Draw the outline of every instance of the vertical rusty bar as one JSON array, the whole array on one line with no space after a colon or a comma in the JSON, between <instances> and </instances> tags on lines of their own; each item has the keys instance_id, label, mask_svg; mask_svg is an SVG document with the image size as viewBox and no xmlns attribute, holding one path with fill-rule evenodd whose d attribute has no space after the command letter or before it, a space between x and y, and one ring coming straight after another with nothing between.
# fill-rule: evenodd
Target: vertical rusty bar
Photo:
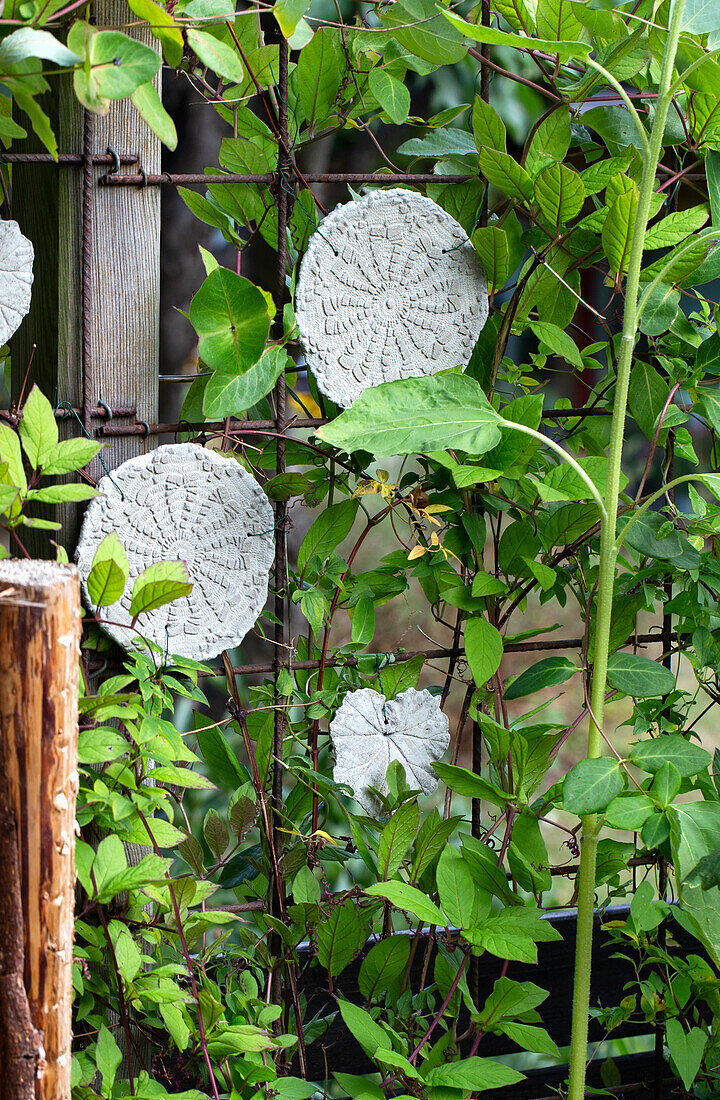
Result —
<instances>
[{"instance_id":1,"label":"vertical rusty bar","mask_svg":"<svg viewBox=\"0 0 720 1100\"><path fill-rule=\"evenodd\" d=\"M83 138L82 226L82 286L81 291L82 313L82 418L86 433L91 434L91 411L94 404L93 395L92 324L92 247L94 168L92 156L92 147L94 127L94 115L86 109L84 113Z\"/></svg>"},{"instance_id":2,"label":"vertical rusty bar","mask_svg":"<svg viewBox=\"0 0 720 1100\"><path fill-rule=\"evenodd\" d=\"M288 153L288 47L286 39L281 35L279 45L278 115L280 143L278 149L278 177L276 197L278 217L277 275L275 292L276 316L276 329L282 334L287 255L288 194L285 176ZM274 573L276 590L275 599L275 614L277 618L274 631L275 650L273 663L276 683L276 705L281 701L277 693L277 678L285 662L284 650L287 643L286 602L286 575L287 571L285 522L288 507L284 501L275 504L276 547ZM282 709L275 709L274 714L274 754L276 762L273 774L272 799L275 826L279 823L282 801L283 772L277 761L282 760L285 719ZM284 373L278 380L274 392L276 410L275 427L277 432L276 447L276 474L285 472L286 390Z\"/></svg>"}]
</instances>

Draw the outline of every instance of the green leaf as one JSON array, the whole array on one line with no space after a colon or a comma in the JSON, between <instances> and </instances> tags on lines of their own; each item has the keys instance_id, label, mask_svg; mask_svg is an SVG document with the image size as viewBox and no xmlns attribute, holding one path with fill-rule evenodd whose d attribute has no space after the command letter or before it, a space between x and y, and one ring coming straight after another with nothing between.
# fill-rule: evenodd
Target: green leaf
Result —
<instances>
[{"instance_id":1,"label":"green leaf","mask_svg":"<svg viewBox=\"0 0 720 1100\"><path fill-rule=\"evenodd\" d=\"M434 0L411 0L407 6L397 0L383 12L382 23L393 30L393 36L401 46L412 54L435 66L452 64L461 60L467 52L467 46L457 28L449 24L437 10Z\"/></svg>"},{"instance_id":2,"label":"green leaf","mask_svg":"<svg viewBox=\"0 0 720 1100\"><path fill-rule=\"evenodd\" d=\"M480 259L488 281L488 288L491 293L504 287L510 273L510 248L507 233L497 225L477 228L472 234L472 243Z\"/></svg>"},{"instance_id":3,"label":"green leaf","mask_svg":"<svg viewBox=\"0 0 720 1100\"><path fill-rule=\"evenodd\" d=\"M539 125L533 134L524 161L525 169L534 177L548 165L563 163L571 141L570 118L566 105L558 105Z\"/></svg>"},{"instance_id":4,"label":"green leaf","mask_svg":"<svg viewBox=\"0 0 720 1100\"><path fill-rule=\"evenodd\" d=\"M539 908L526 906L514 906L492 914L488 917L484 918L479 927L467 933L466 938L475 946L486 950L500 958L531 963L537 963L537 942L550 942L562 940L562 935L547 920L543 920Z\"/></svg>"},{"instance_id":5,"label":"green leaf","mask_svg":"<svg viewBox=\"0 0 720 1100\"><path fill-rule=\"evenodd\" d=\"M231 749L223 731L216 726L196 732L200 754L208 767L209 773L213 781L224 787L234 788L243 785L248 779L247 774ZM197 718L201 725L208 725L206 717L195 711Z\"/></svg>"},{"instance_id":6,"label":"green leaf","mask_svg":"<svg viewBox=\"0 0 720 1100\"><path fill-rule=\"evenodd\" d=\"M441 763L433 763L433 768L440 780L453 790L464 796L474 798L482 798L500 806L511 800L512 796L504 792L482 777L462 767Z\"/></svg>"},{"instance_id":7,"label":"green leaf","mask_svg":"<svg viewBox=\"0 0 720 1100\"><path fill-rule=\"evenodd\" d=\"M472 120L472 127L475 143L479 151L488 146L502 152L506 151L506 132L505 125L495 109L483 100L480 96L476 95L473 103Z\"/></svg>"},{"instance_id":8,"label":"green leaf","mask_svg":"<svg viewBox=\"0 0 720 1100\"><path fill-rule=\"evenodd\" d=\"M302 108L308 121L325 120L330 113L340 90L344 71L342 45L338 31L328 28L317 29L309 44L300 53L297 70L298 91Z\"/></svg>"},{"instance_id":9,"label":"green leaf","mask_svg":"<svg viewBox=\"0 0 720 1100\"><path fill-rule=\"evenodd\" d=\"M578 670L578 666L567 657L558 656L543 659L526 669L517 676L505 690L505 699L511 700L529 695L545 688L562 684L571 678Z\"/></svg>"},{"instance_id":10,"label":"green leaf","mask_svg":"<svg viewBox=\"0 0 720 1100\"><path fill-rule=\"evenodd\" d=\"M176 26L173 16L164 6L152 0L128 0L128 5L135 14L149 25L153 35L161 44L166 62L173 68L179 68L182 58L184 42L180 28ZM185 15L190 14L186 8Z\"/></svg>"},{"instance_id":11,"label":"green leaf","mask_svg":"<svg viewBox=\"0 0 720 1100\"><path fill-rule=\"evenodd\" d=\"M566 775L563 784L563 808L572 813L583 815L601 812L624 790L625 778L618 761L607 756L594 759L586 759L575 765Z\"/></svg>"},{"instance_id":12,"label":"green leaf","mask_svg":"<svg viewBox=\"0 0 720 1100\"><path fill-rule=\"evenodd\" d=\"M396 811L380 835L377 860L378 874L381 879L390 879L398 871L409 848L415 838L419 822L419 808L416 801L405 804Z\"/></svg>"},{"instance_id":13,"label":"green leaf","mask_svg":"<svg viewBox=\"0 0 720 1100\"><path fill-rule=\"evenodd\" d=\"M574 0L537 0L536 21L537 33L553 40L562 41L567 38L574 39L583 34L583 26L575 13L575 5Z\"/></svg>"},{"instance_id":14,"label":"green leaf","mask_svg":"<svg viewBox=\"0 0 720 1100\"><path fill-rule=\"evenodd\" d=\"M514 878L522 888L537 895L552 888L552 878L550 872L550 860L537 817L525 807L513 823L512 837L508 852L508 862Z\"/></svg>"},{"instance_id":15,"label":"green leaf","mask_svg":"<svg viewBox=\"0 0 720 1100\"><path fill-rule=\"evenodd\" d=\"M421 138L413 138L403 143L398 149L398 153L409 156L418 157L432 157L437 158L455 156L476 155L475 143L468 133L455 127L431 129Z\"/></svg>"},{"instance_id":16,"label":"green leaf","mask_svg":"<svg viewBox=\"0 0 720 1100\"><path fill-rule=\"evenodd\" d=\"M22 447L31 466L35 469L42 469L54 459L58 445L58 429L52 406L36 385L34 385L25 403L19 427L19 433Z\"/></svg>"},{"instance_id":17,"label":"green leaf","mask_svg":"<svg viewBox=\"0 0 720 1100\"><path fill-rule=\"evenodd\" d=\"M3 465L7 467L5 474L0 479L4 482L16 487L24 492L28 486L23 465L22 454L19 435L7 425L0 423L0 467Z\"/></svg>"},{"instance_id":18,"label":"green leaf","mask_svg":"<svg viewBox=\"0 0 720 1100\"><path fill-rule=\"evenodd\" d=\"M432 1087L436 1087L469 1090L474 1093L509 1086L524 1079L524 1075L513 1069L490 1059L473 1056L456 1061L433 1066L424 1073L426 1083Z\"/></svg>"},{"instance_id":19,"label":"green leaf","mask_svg":"<svg viewBox=\"0 0 720 1100\"><path fill-rule=\"evenodd\" d=\"M64 67L72 66L80 62L81 58L66 47L47 31L25 26L7 35L0 44L0 71L6 71L8 67L30 58L42 58Z\"/></svg>"},{"instance_id":20,"label":"green leaf","mask_svg":"<svg viewBox=\"0 0 720 1100\"><path fill-rule=\"evenodd\" d=\"M698 801L689 803L677 803L667 809L666 816L669 821L672 856L678 883L682 916L685 923L690 925L694 935L700 940L716 966L720 964L720 890L716 886L707 889L687 883L688 876L704 857L717 849L720 832L720 804L713 802Z\"/></svg>"},{"instance_id":21,"label":"green leaf","mask_svg":"<svg viewBox=\"0 0 720 1100\"><path fill-rule=\"evenodd\" d=\"M575 342L569 334L558 326L550 322L533 320L530 325L531 329L541 342L551 349L553 353L580 369L584 369L583 361L579 350Z\"/></svg>"},{"instance_id":22,"label":"green leaf","mask_svg":"<svg viewBox=\"0 0 720 1100\"><path fill-rule=\"evenodd\" d=\"M133 588L130 610L130 614L133 619L142 614L158 608L175 600L189 595L193 586L190 581L186 563L182 561L165 561L154 563L136 578Z\"/></svg>"},{"instance_id":23,"label":"green leaf","mask_svg":"<svg viewBox=\"0 0 720 1100\"><path fill-rule=\"evenodd\" d=\"M185 31L187 38L188 44L203 64L217 74L234 83L241 84L244 80L245 74L243 66L236 50L211 34L189 27Z\"/></svg>"},{"instance_id":24,"label":"green leaf","mask_svg":"<svg viewBox=\"0 0 720 1100\"><path fill-rule=\"evenodd\" d=\"M466 622L465 627L465 647L466 657L476 684L481 687L492 678L499 668L503 653L503 640L498 630L483 615L478 615Z\"/></svg>"},{"instance_id":25,"label":"green leaf","mask_svg":"<svg viewBox=\"0 0 720 1100\"><path fill-rule=\"evenodd\" d=\"M545 1054L560 1061L560 1051L545 1029L516 1021L504 1021L499 1029L524 1050Z\"/></svg>"},{"instance_id":26,"label":"green leaf","mask_svg":"<svg viewBox=\"0 0 720 1100\"><path fill-rule=\"evenodd\" d=\"M263 354L259 360L241 373L228 373L224 370L217 369L206 383L203 400L203 413L209 419L220 419L230 416L239 416L253 406L272 390L278 379L292 362L286 351L279 347L271 347Z\"/></svg>"},{"instance_id":27,"label":"green leaf","mask_svg":"<svg viewBox=\"0 0 720 1100\"><path fill-rule=\"evenodd\" d=\"M75 471L87 465L100 451L101 445L90 439L77 438L58 442L53 458L43 467L43 472L47 475L60 475ZM0 446L0 456L3 450Z\"/></svg>"},{"instance_id":28,"label":"green leaf","mask_svg":"<svg viewBox=\"0 0 720 1100\"><path fill-rule=\"evenodd\" d=\"M171 117L165 109L153 82L150 81L137 87L131 96L133 103L141 117L164 145L172 151L176 148L178 139L175 125Z\"/></svg>"},{"instance_id":29,"label":"green leaf","mask_svg":"<svg viewBox=\"0 0 720 1100\"><path fill-rule=\"evenodd\" d=\"M637 698L653 698L662 696L674 690L675 686L675 677L671 670L656 662L636 654L618 652L611 655L608 661L607 679L611 686L627 695Z\"/></svg>"},{"instance_id":30,"label":"green leaf","mask_svg":"<svg viewBox=\"0 0 720 1100\"><path fill-rule=\"evenodd\" d=\"M9 513L15 501L18 500L19 492L18 488L14 486L0 484L0 513Z\"/></svg>"},{"instance_id":31,"label":"green leaf","mask_svg":"<svg viewBox=\"0 0 720 1100\"><path fill-rule=\"evenodd\" d=\"M627 269L632 238L635 231L638 197L637 187L633 184L633 188L617 196L610 206L602 230L602 244L612 272L616 274L624 274Z\"/></svg>"},{"instance_id":32,"label":"green leaf","mask_svg":"<svg viewBox=\"0 0 720 1100\"><path fill-rule=\"evenodd\" d=\"M105 30L96 30L87 23L76 21L68 34L68 47L83 57L85 64L75 69L73 77L75 93L82 104L89 110L105 112L108 100L126 99L139 86L152 80L160 67L161 59L158 53L153 49L119 31Z\"/></svg>"},{"instance_id":33,"label":"green leaf","mask_svg":"<svg viewBox=\"0 0 720 1100\"><path fill-rule=\"evenodd\" d=\"M680 301L680 291L667 283L661 282L654 287L644 304L640 320L640 329L646 336L657 336L669 330L677 315Z\"/></svg>"},{"instance_id":34,"label":"green leaf","mask_svg":"<svg viewBox=\"0 0 720 1100\"><path fill-rule=\"evenodd\" d=\"M683 29L693 34L702 34L716 30L720 27L720 6L716 0L686 0L683 12Z\"/></svg>"},{"instance_id":35,"label":"green leaf","mask_svg":"<svg viewBox=\"0 0 720 1100\"><path fill-rule=\"evenodd\" d=\"M495 0L495 10L504 17L513 30L522 32L526 36L532 32L535 24L534 13L536 5L534 0Z\"/></svg>"},{"instance_id":36,"label":"green leaf","mask_svg":"<svg viewBox=\"0 0 720 1100\"><path fill-rule=\"evenodd\" d=\"M88 595L93 604L97 607L107 606L116 602L123 593L129 572L129 564L124 548L115 532L111 532L101 541L94 555L87 581Z\"/></svg>"},{"instance_id":37,"label":"green leaf","mask_svg":"<svg viewBox=\"0 0 720 1100\"><path fill-rule=\"evenodd\" d=\"M698 863L686 876L684 881L689 886L700 886L704 891L720 886L720 848L702 857Z\"/></svg>"},{"instance_id":38,"label":"green leaf","mask_svg":"<svg viewBox=\"0 0 720 1100\"><path fill-rule=\"evenodd\" d=\"M217 860L221 859L230 841L230 834L228 826L223 817L211 808L207 812L203 821L203 836L213 856Z\"/></svg>"},{"instance_id":39,"label":"green leaf","mask_svg":"<svg viewBox=\"0 0 720 1100\"><path fill-rule=\"evenodd\" d=\"M284 501L296 496L303 496L313 488L313 483L301 473L292 472L278 475L266 482L263 488L266 495L270 500L276 500Z\"/></svg>"},{"instance_id":40,"label":"green leaf","mask_svg":"<svg viewBox=\"0 0 720 1100\"><path fill-rule=\"evenodd\" d=\"M333 908L329 918L320 922L317 927L318 959L321 965L333 977L341 973L363 944L365 936L364 926L361 915L354 901L349 900Z\"/></svg>"},{"instance_id":41,"label":"green leaf","mask_svg":"<svg viewBox=\"0 0 720 1100\"><path fill-rule=\"evenodd\" d=\"M255 799L235 793L228 806L228 822L233 833L237 838L242 840L246 835L256 820L258 809Z\"/></svg>"},{"instance_id":42,"label":"green leaf","mask_svg":"<svg viewBox=\"0 0 720 1100\"><path fill-rule=\"evenodd\" d=\"M27 495L27 499L41 503L48 503L52 504L72 502L78 502L91 499L99 494L97 490L90 485L75 483L48 486L35 490L30 490Z\"/></svg>"},{"instance_id":43,"label":"green leaf","mask_svg":"<svg viewBox=\"0 0 720 1100\"><path fill-rule=\"evenodd\" d=\"M338 999L338 1006L344 1022L349 1031L357 1040L371 1058L377 1049L387 1046L388 1038L385 1032L364 1009L345 1000Z\"/></svg>"},{"instance_id":44,"label":"green leaf","mask_svg":"<svg viewBox=\"0 0 720 1100\"><path fill-rule=\"evenodd\" d=\"M101 727L80 732L78 740L78 758L80 762L86 764L95 764L117 759L127 753L129 748L128 742L124 736L112 727Z\"/></svg>"},{"instance_id":45,"label":"green leaf","mask_svg":"<svg viewBox=\"0 0 720 1100\"><path fill-rule=\"evenodd\" d=\"M368 81L370 90L377 100L381 108L396 125L400 125L406 121L410 111L410 93L405 84L396 77L392 76L386 69L376 67L371 70Z\"/></svg>"},{"instance_id":46,"label":"green leaf","mask_svg":"<svg viewBox=\"0 0 720 1100\"><path fill-rule=\"evenodd\" d=\"M630 793L620 795L612 800L607 807L605 813L606 822L610 827L632 831L640 830L654 809L654 805L649 796L641 793Z\"/></svg>"},{"instance_id":47,"label":"green leaf","mask_svg":"<svg viewBox=\"0 0 720 1100\"><path fill-rule=\"evenodd\" d=\"M218 268L211 272L192 300L189 317L199 336L199 355L210 367L228 374L241 374L258 361L265 347L272 315L266 296L250 281L224 268Z\"/></svg>"},{"instance_id":48,"label":"green leaf","mask_svg":"<svg viewBox=\"0 0 720 1100\"><path fill-rule=\"evenodd\" d=\"M547 220L557 228L574 218L579 214L585 200L585 189L580 175L572 169L561 163L554 163L543 169L535 179L534 196L536 203Z\"/></svg>"},{"instance_id":49,"label":"green leaf","mask_svg":"<svg viewBox=\"0 0 720 1100\"><path fill-rule=\"evenodd\" d=\"M115 1079L116 1072L122 1061L122 1053L111 1033L106 1026L102 1023L98 1036L95 1052L96 1065L101 1076L101 1094L105 1097L110 1097Z\"/></svg>"},{"instance_id":50,"label":"green leaf","mask_svg":"<svg viewBox=\"0 0 720 1100\"><path fill-rule=\"evenodd\" d=\"M428 924L444 927L446 922L440 910L418 889L398 880L387 882L381 882L375 883L365 889L365 893L374 897L383 897L388 900L397 908L410 913L420 920Z\"/></svg>"},{"instance_id":51,"label":"green leaf","mask_svg":"<svg viewBox=\"0 0 720 1100\"><path fill-rule=\"evenodd\" d=\"M436 870L436 879L440 902L443 911L450 925L462 929L473 928L481 916L486 916L490 911L490 894L479 890L475 883L469 865L458 850L449 844L443 848Z\"/></svg>"},{"instance_id":52,"label":"green leaf","mask_svg":"<svg viewBox=\"0 0 720 1100\"><path fill-rule=\"evenodd\" d=\"M479 155L479 162L481 171L488 181L506 196L516 199L521 202L531 203L533 198L533 183L531 178L525 170L513 157L506 153L489 147L483 147Z\"/></svg>"},{"instance_id":53,"label":"green leaf","mask_svg":"<svg viewBox=\"0 0 720 1100\"><path fill-rule=\"evenodd\" d=\"M139 949L126 927L120 921L111 921L109 927L110 934L114 947L115 958L122 978L127 982L132 982L142 966L142 957Z\"/></svg>"},{"instance_id":54,"label":"green leaf","mask_svg":"<svg viewBox=\"0 0 720 1100\"><path fill-rule=\"evenodd\" d=\"M709 1037L706 1032L697 1027L692 1027L687 1033L678 1019L672 1018L666 1021L666 1038L670 1055L683 1082L685 1090L689 1091L700 1069L705 1048Z\"/></svg>"},{"instance_id":55,"label":"green leaf","mask_svg":"<svg viewBox=\"0 0 720 1100\"><path fill-rule=\"evenodd\" d=\"M359 988L364 997L369 1000L395 988L399 983L408 962L410 950L410 937L405 935L395 935L380 941L373 947L363 961L359 974Z\"/></svg>"},{"instance_id":56,"label":"green leaf","mask_svg":"<svg viewBox=\"0 0 720 1100\"><path fill-rule=\"evenodd\" d=\"M691 234L698 231L708 221L709 213L707 206L699 206L686 210L668 213L655 225L648 229L645 236L644 246L646 250L675 246Z\"/></svg>"},{"instance_id":57,"label":"green leaf","mask_svg":"<svg viewBox=\"0 0 720 1100\"><path fill-rule=\"evenodd\" d=\"M534 49L556 55L562 60L570 60L588 57L592 47L580 41L554 41L538 38L529 39L526 35L508 33L489 27L469 23L452 12L439 8L444 16L467 37L481 43L523 49Z\"/></svg>"},{"instance_id":58,"label":"green leaf","mask_svg":"<svg viewBox=\"0 0 720 1100\"><path fill-rule=\"evenodd\" d=\"M682 778L696 775L710 766L713 761L709 752L678 734L664 734L657 737L640 742L631 746L629 752L629 760L651 774L656 774L668 762L674 765Z\"/></svg>"},{"instance_id":59,"label":"green leaf","mask_svg":"<svg viewBox=\"0 0 720 1100\"><path fill-rule=\"evenodd\" d=\"M359 503L357 499L348 499L328 507L318 516L309 529L298 551L297 566L299 573L303 572L310 559L316 556L324 560L346 537L352 528Z\"/></svg>"},{"instance_id":60,"label":"green leaf","mask_svg":"<svg viewBox=\"0 0 720 1100\"><path fill-rule=\"evenodd\" d=\"M320 428L317 434L326 442L345 451L367 450L379 457L457 448L478 455L487 452L500 441L499 418L476 381L468 376L453 374L440 374L385 383L365 391L354 404L331 423Z\"/></svg>"},{"instance_id":61,"label":"green leaf","mask_svg":"<svg viewBox=\"0 0 720 1100\"><path fill-rule=\"evenodd\" d=\"M320 884L315 876L308 866L302 866L294 878L292 890L294 901L298 904L315 904L319 902L321 898L321 889Z\"/></svg>"},{"instance_id":62,"label":"green leaf","mask_svg":"<svg viewBox=\"0 0 720 1100\"><path fill-rule=\"evenodd\" d=\"M310 5L310 0L277 0L273 7L273 12L283 35L286 39L291 37L300 21L307 11Z\"/></svg>"}]
</instances>

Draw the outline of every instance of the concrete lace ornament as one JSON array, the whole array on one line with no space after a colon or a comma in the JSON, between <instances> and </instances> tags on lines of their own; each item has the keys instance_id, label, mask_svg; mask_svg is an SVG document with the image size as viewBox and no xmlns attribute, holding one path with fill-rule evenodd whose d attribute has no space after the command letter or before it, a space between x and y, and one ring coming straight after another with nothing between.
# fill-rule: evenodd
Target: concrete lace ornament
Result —
<instances>
[{"instance_id":1,"label":"concrete lace ornament","mask_svg":"<svg viewBox=\"0 0 720 1100\"><path fill-rule=\"evenodd\" d=\"M267 597L269 573L274 556L273 515L271 505L257 482L234 460L192 443L165 446L127 461L99 482L100 495L92 500L86 512L76 555L88 604L87 579L97 547L105 536L114 530L125 548L131 572L121 601L101 610L100 618L112 621L104 629L127 650L138 645L137 631L130 629L129 605L134 579L150 565L161 560L185 560L193 586L190 595L143 615L137 625L139 632L167 652L198 660L208 659L239 644L260 615Z\"/></svg>"},{"instance_id":2,"label":"concrete lace ornament","mask_svg":"<svg viewBox=\"0 0 720 1100\"><path fill-rule=\"evenodd\" d=\"M296 297L296 320L308 363L322 392L340 406L347 407L369 387L397 379L425 375L467 364L488 314L487 280L477 255L461 225L428 197L403 189L376 191L360 200L336 207L311 237L301 265Z\"/></svg>"},{"instance_id":3,"label":"concrete lace ornament","mask_svg":"<svg viewBox=\"0 0 720 1100\"><path fill-rule=\"evenodd\" d=\"M33 274L34 249L31 242L22 234L15 220L0 221L0 346L6 343L15 332L30 309Z\"/></svg>"},{"instance_id":4,"label":"concrete lace ornament","mask_svg":"<svg viewBox=\"0 0 720 1100\"><path fill-rule=\"evenodd\" d=\"M364 688L347 694L329 726L336 759L333 775L336 782L348 784L354 790L354 797L368 814L377 815L382 808L376 790L385 796L388 792L386 772L390 763L397 760L403 765L409 785L429 795L437 788L438 778L430 765L442 757L450 744L448 717L441 711L439 699L426 690L409 689L387 702L385 696L370 688Z\"/></svg>"}]
</instances>

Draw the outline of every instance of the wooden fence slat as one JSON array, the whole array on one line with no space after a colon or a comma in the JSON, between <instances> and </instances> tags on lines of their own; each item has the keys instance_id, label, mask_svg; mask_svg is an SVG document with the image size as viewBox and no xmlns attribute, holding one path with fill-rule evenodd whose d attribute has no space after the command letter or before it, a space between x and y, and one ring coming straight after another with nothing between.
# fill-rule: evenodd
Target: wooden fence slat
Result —
<instances>
[{"instance_id":1,"label":"wooden fence slat","mask_svg":"<svg viewBox=\"0 0 720 1100\"><path fill-rule=\"evenodd\" d=\"M74 914L74 850L75 806L78 782L77 763L79 646L81 625L79 573L74 566L49 562L8 560L0 562L0 743L7 780L9 808L16 823L24 930L24 978L33 1024L41 1034L42 1045L36 1069L35 1100L70 1100L72 953Z\"/></svg>"},{"instance_id":2,"label":"wooden fence slat","mask_svg":"<svg viewBox=\"0 0 720 1100\"><path fill-rule=\"evenodd\" d=\"M102 400L111 408L132 407L139 422L155 423L158 419L160 276L160 188L107 188L97 182L110 168L95 164L91 171L90 233L89 402L93 408ZM32 307L12 341L13 398L17 400L30 360L30 383L37 382L51 400L83 409L83 166L64 166L48 163L13 165L12 214L36 250ZM135 165L121 167L121 171L159 172L161 145L129 100L113 101L107 114L93 119L90 153L105 154L107 146L138 158ZM84 113L73 93L71 76L53 77L53 86L42 104L51 116L61 153L83 153ZM156 49L158 44L147 27L126 25L135 19L124 0L95 0L92 14L97 28L120 28ZM135 434L111 439L102 454L110 470L157 442ZM75 504L57 508L63 528L57 539L71 551L75 545L82 510ZM61 422L62 435L77 436L82 430L74 417ZM16 150L30 153L42 148L32 134ZM47 539L29 539L34 552L47 555ZM102 468L97 458L89 470L95 478L102 476ZM113 427L134 422L126 417L113 420ZM102 421L92 420L91 431L94 436Z\"/></svg>"}]
</instances>

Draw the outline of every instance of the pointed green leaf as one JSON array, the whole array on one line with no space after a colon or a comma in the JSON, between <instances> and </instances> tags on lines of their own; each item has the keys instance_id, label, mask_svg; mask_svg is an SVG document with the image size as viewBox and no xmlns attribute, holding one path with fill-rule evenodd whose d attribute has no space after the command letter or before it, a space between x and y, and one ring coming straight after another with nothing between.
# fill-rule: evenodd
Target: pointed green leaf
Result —
<instances>
[{"instance_id":1,"label":"pointed green leaf","mask_svg":"<svg viewBox=\"0 0 720 1100\"><path fill-rule=\"evenodd\" d=\"M636 654L618 652L609 657L607 674L608 682L619 691L636 698L650 698L662 696L675 689L675 677L671 670L656 662Z\"/></svg>"},{"instance_id":2,"label":"pointed green leaf","mask_svg":"<svg viewBox=\"0 0 720 1100\"><path fill-rule=\"evenodd\" d=\"M349 410L318 430L319 437L337 448L348 451L367 450L379 457L457 448L476 454L482 454L500 442L499 418L476 381L470 377L454 374L443 374L385 383L365 391Z\"/></svg>"},{"instance_id":3,"label":"pointed green leaf","mask_svg":"<svg viewBox=\"0 0 720 1100\"><path fill-rule=\"evenodd\" d=\"M133 619L142 614L158 608L177 599L187 596L192 589L186 563L182 561L165 561L153 564L138 576L134 584L130 609L130 614Z\"/></svg>"},{"instance_id":4,"label":"pointed green leaf","mask_svg":"<svg viewBox=\"0 0 720 1100\"><path fill-rule=\"evenodd\" d=\"M19 427L20 438L24 452L31 466L35 469L42 469L54 459L58 445L58 429L52 406L36 384L34 385L25 403Z\"/></svg>"}]
</instances>

